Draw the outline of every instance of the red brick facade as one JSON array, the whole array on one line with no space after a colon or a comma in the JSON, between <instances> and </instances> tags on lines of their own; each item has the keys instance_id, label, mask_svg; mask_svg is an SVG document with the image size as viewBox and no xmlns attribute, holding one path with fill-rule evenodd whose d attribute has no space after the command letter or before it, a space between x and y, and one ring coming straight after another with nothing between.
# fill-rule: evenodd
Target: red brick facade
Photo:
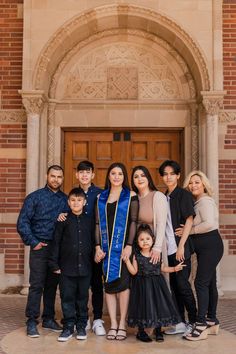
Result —
<instances>
[{"instance_id":1,"label":"red brick facade","mask_svg":"<svg viewBox=\"0 0 236 354\"><path fill-rule=\"evenodd\" d=\"M23 42L23 27L22 8L23 0L1 0L0 5L1 32L0 39L0 77L1 107L3 109L17 109L22 107L21 98L17 91L22 88L22 64Z\"/></svg>"},{"instance_id":2,"label":"red brick facade","mask_svg":"<svg viewBox=\"0 0 236 354\"><path fill-rule=\"evenodd\" d=\"M223 0L223 62L224 84L224 88L227 92L224 101L224 109L236 111L236 0ZM219 183L220 211L221 215L236 215L236 124L230 123L232 124L228 124L224 142L224 149L227 151L235 150L235 159L225 159L219 161ZM229 250L229 255L236 254L236 226L234 222L234 225L221 225L221 233L224 239L228 240Z\"/></svg>"}]
</instances>

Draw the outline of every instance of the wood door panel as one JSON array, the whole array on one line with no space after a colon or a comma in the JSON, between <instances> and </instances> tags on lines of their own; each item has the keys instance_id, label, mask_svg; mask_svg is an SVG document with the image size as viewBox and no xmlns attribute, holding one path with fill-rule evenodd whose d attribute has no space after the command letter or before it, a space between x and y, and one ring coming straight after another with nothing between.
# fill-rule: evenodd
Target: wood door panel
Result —
<instances>
[{"instance_id":1,"label":"wood door panel","mask_svg":"<svg viewBox=\"0 0 236 354\"><path fill-rule=\"evenodd\" d=\"M76 186L77 182L75 176L75 172L79 161L88 159L94 163L95 167L95 176L94 183L101 187L104 187L106 172L110 164L116 161L125 163L130 177L133 167L139 165L143 165L148 168L158 189L165 190L158 173L158 169L162 162L168 159L178 160L182 166L181 153L181 131L177 130L173 131L145 130L128 131L128 136L124 130L114 134L112 130L102 131L83 131L65 132L64 139L65 143L64 162L65 176L64 189L67 194L72 186Z\"/></svg>"}]
</instances>

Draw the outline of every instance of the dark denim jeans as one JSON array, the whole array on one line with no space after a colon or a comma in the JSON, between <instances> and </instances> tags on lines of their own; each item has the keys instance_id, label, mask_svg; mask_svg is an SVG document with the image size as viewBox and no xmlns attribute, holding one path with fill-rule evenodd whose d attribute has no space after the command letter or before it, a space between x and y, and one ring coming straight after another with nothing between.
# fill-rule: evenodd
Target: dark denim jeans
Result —
<instances>
[{"instance_id":1,"label":"dark denim jeans","mask_svg":"<svg viewBox=\"0 0 236 354\"><path fill-rule=\"evenodd\" d=\"M75 324L77 328L85 328L87 323L88 314L88 310L87 306L88 304L89 290L91 278L90 276L69 276L61 274L59 286L60 286L61 303L62 307L63 315L63 327L68 329L73 330Z\"/></svg>"},{"instance_id":2,"label":"dark denim jeans","mask_svg":"<svg viewBox=\"0 0 236 354\"><path fill-rule=\"evenodd\" d=\"M196 315L197 311L196 307L196 303L189 279L191 271L191 258L184 261L185 266L183 270L176 273L170 273L170 284L172 292L175 298L178 310L180 315L183 322L185 322L185 307L188 314L188 318L189 322L194 323L196 320ZM168 256L168 260L169 266L175 266L180 262L176 260L176 254L171 254L173 255Z\"/></svg>"},{"instance_id":3,"label":"dark denim jeans","mask_svg":"<svg viewBox=\"0 0 236 354\"><path fill-rule=\"evenodd\" d=\"M29 320L33 320L37 322L37 320L40 315L40 307L42 295L43 295L43 312L42 316L43 320L54 319L55 313L55 300L57 288L59 281L59 275L55 274L51 272L48 266L48 262L49 246L45 246L39 250L35 251L31 249L30 252L30 258L29 262L30 270L30 278L29 280L30 284L28 298L25 313Z\"/></svg>"}]
</instances>

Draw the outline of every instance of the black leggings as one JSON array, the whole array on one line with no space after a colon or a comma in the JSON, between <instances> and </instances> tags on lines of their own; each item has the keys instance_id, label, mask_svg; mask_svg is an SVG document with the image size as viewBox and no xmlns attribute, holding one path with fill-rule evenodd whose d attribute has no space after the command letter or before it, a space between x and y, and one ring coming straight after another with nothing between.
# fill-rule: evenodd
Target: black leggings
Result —
<instances>
[{"instance_id":1,"label":"black leggings","mask_svg":"<svg viewBox=\"0 0 236 354\"><path fill-rule=\"evenodd\" d=\"M206 316L213 321L216 320L216 312L218 300L218 294L216 282L216 268L223 255L223 243L220 235L217 229L209 232L201 234L192 235L191 237L193 241L198 263L196 276L195 281L195 287L197 296L198 304L198 310L197 321L202 323L206 323Z\"/></svg>"}]
</instances>

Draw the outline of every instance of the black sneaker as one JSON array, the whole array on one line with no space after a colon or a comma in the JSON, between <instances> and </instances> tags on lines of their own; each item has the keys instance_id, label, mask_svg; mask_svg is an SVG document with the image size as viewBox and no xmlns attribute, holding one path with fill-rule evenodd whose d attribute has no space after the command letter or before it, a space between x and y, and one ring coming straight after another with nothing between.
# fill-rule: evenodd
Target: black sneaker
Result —
<instances>
[{"instance_id":1,"label":"black sneaker","mask_svg":"<svg viewBox=\"0 0 236 354\"><path fill-rule=\"evenodd\" d=\"M143 330L139 330L136 336L137 339L143 342L152 342L152 340L147 333Z\"/></svg>"},{"instance_id":2,"label":"black sneaker","mask_svg":"<svg viewBox=\"0 0 236 354\"><path fill-rule=\"evenodd\" d=\"M73 333L72 330L71 330L67 328L65 330L64 328L62 332L59 336L57 340L60 342L65 342L69 340L71 338L72 338Z\"/></svg>"},{"instance_id":3,"label":"black sneaker","mask_svg":"<svg viewBox=\"0 0 236 354\"><path fill-rule=\"evenodd\" d=\"M78 328L77 330L77 334L76 339L80 340L84 340L87 339L87 336L85 328Z\"/></svg>"},{"instance_id":4,"label":"black sneaker","mask_svg":"<svg viewBox=\"0 0 236 354\"><path fill-rule=\"evenodd\" d=\"M63 328L53 319L47 319L49 320L45 320L42 322L42 326L44 329L48 329L51 330L55 332L59 332L62 331Z\"/></svg>"},{"instance_id":5,"label":"black sneaker","mask_svg":"<svg viewBox=\"0 0 236 354\"><path fill-rule=\"evenodd\" d=\"M31 338L38 338L40 335L37 328L37 323L33 321L28 321L27 324L27 336Z\"/></svg>"}]
</instances>

